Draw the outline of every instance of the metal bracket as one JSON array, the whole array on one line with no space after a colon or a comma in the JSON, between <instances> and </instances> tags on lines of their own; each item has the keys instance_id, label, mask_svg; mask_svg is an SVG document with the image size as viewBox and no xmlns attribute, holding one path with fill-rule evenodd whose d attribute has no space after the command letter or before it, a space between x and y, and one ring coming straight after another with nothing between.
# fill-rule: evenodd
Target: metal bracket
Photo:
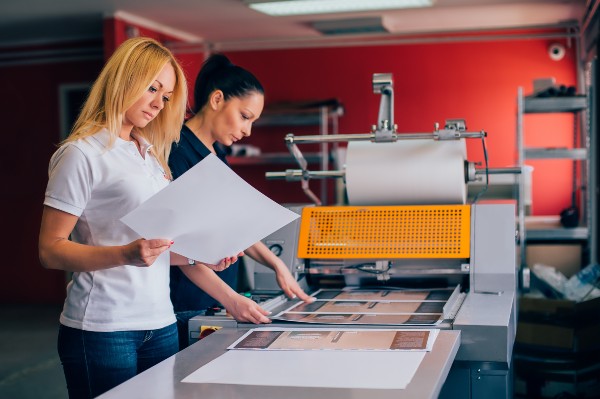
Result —
<instances>
[{"instance_id":1,"label":"metal bracket","mask_svg":"<svg viewBox=\"0 0 600 399\"><path fill-rule=\"evenodd\" d=\"M391 142L396 141L396 135L397 125L394 124L394 103L393 80L391 73L373 73L372 84L374 93L382 95L380 103L378 118L378 124L374 126L373 132L375 142Z\"/></svg>"},{"instance_id":2,"label":"metal bracket","mask_svg":"<svg viewBox=\"0 0 600 399\"><path fill-rule=\"evenodd\" d=\"M434 140L457 140L461 138L461 133L466 131L466 122L462 119L451 119L446 121L444 129L439 130L439 125L436 121L434 132Z\"/></svg>"},{"instance_id":3,"label":"metal bracket","mask_svg":"<svg viewBox=\"0 0 600 399\"><path fill-rule=\"evenodd\" d=\"M391 266L390 265L390 261L384 260L386 261L376 260L374 270L377 271L377 280L380 281L388 281L390 278L389 271Z\"/></svg>"}]
</instances>

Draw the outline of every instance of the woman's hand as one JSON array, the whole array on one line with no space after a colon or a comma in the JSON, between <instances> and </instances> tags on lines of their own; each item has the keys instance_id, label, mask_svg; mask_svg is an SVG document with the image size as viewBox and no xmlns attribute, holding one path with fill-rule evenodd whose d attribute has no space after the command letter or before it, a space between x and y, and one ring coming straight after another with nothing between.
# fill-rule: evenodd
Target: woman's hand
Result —
<instances>
[{"instance_id":1,"label":"woman's hand","mask_svg":"<svg viewBox=\"0 0 600 399\"><path fill-rule=\"evenodd\" d=\"M228 285L212 270L207 267L195 267L179 266L180 270L195 284L204 291L223 305L231 316L241 322L249 322L257 324L262 323L270 323L270 319L266 316L271 313L263 309L256 303L250 299L243 296L236 292Z\"/></svg>"},{"instance_id":2,"label":"woman's hand","mask_svg":"<svg viewBox=\"0 0 600 399\"><path fill-rule=\"evenodd\" d=\"M173 242L167 239L152 239L148 240L144 239L139 239L123 246L123 255L125 259L125 264L127 264L142 267L150 267L162 253L168 249L169 249Z\"/></svg>"},{"instance_id":3,"label":"woman's hand","mask_svg":"<svg viewBox=\"0 0 600 399\"><path fill-rule=\"evenodd\" d=\"M153 239L149 240L139 239L126 245L100 246L81 244L71 241L68 238L79 218L73 215L48 206L44 206L39 239L39 253L41 265L49 269L55 269L76 272L88 272L126 265L131 265L147 267L153 264L159 256L171 246L172 241L167 239Z\"/></svg>"},{"instance_id":4,"label":"woman's hand","mask_svg":"<svg viewBox=\"0 0 600 399\"><path fill-rule=\"evenodd\" d=\"M266 316L271 313L262 308L255 302L250 299L238 294L232 299L231 305L225 306L227 311L238 321L243 322L250 322L256 324L267 323L271 323L271 320Z\"/></svg>"},{"instance_id":5,"label":"woman's hand","mask_svg":"<svg viewBox=\"0 0 600 399\"><path fill-rule=\"evenodd\" d=\"M276 275L276 279L278 284L286 296L290 298L298 298L307 303L314 302L316 298L312 297L305 293L299 285L297 281L290 272L288 268L283 265L283 267L278 267L275 269Z\"/></svg>"},{"instance_id":6,"label":"woman's hand","mask_svg":"<svg viewBox=\"0 0 600 399\"><path fill-rule=\"evenodd\" d=\"M217 265L200 262L197 262L217 272L223 271L224 270L235 263L238 259L240 257L244 255L244 252L240 252L238 255L225 258L218 264Z\"/></svg>"},{"instance_id":7,"label":"woman's hand","mask_svg":"<svg viewBox=\"0 0 600 399\"><path fill-rule=\"evenodd\" d=\"M293 299L298 298L308 303L312 302L316 299L308 295L304 292L284 262L277 256L263 243L259 241L251 246L245 251L248 256L260 263L272 269L276 274L276 281L286 296Z\"/></svg>"}]
</instances>

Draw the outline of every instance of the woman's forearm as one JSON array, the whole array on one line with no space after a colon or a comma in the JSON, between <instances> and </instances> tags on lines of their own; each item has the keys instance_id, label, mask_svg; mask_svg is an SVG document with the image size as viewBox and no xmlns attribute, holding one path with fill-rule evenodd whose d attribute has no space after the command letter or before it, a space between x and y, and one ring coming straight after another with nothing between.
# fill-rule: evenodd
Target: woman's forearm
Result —
<instances>
[{"instance_id":1,"label":"woman's forearm","mask_svg":"<svg viewBox=\"0 0 600 399\"><path fill-rule=\"evenodd\" d=\"M96 246L77 243L69 240L69 236L78 220L77 216L46 206L43 212L38 244L39 258L42 265L47 268L76 272L81 272L101 270L119 266L128 265L143 267L151 266L162 253L169 248L172 242L165 239L138 239L128 244L115 246Z\"/></svg>"},{"instance_id":2,"label":"woman's forearm","mask_svg":"<svg viewBox=\"0 0 600 399\"><path fill-rule=\"evenodd\" d=\"M244 251L245 254L253 259L258 262L270 268L276 272L281 268L287 268L284 262L273 253L266 245L259 241Z\"/></svg>"},{"instance_id":3,"label":"woman's forearm","mask_svg":"<svg viewBox=\"0 0 600 399\"><path fill-rule=\"evenodd\" d=\"M238 294L228 285L212 270L206 266L200 263L199 263L194 266L180 266L180 268L185 275L196 285L213 298L222 304L227 308L229 307Z\"/></svg>"},{"instance_id":4,"label":"woman's forearm","mask_svg":"<svg viewBox=\"0 0 600 399\"><path fill-rule=\"evenodd\" d=\"M99 270L106 269L126 264L122 246L100 247L80 244L64 239L60 239L40 245L39 256L41 264L46 268L76 272L94 271Z\"/></svg>"}]
</instances>

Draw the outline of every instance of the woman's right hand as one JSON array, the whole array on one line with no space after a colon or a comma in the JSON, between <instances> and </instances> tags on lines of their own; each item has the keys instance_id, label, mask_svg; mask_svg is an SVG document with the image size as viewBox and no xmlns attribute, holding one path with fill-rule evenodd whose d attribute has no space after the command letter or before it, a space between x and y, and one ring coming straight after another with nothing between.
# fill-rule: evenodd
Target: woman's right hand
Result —
<instances>
[{"instance_id":1,"label":"woman's right hand","mask_svg":"<svg viewBox=\"0 0 600 399\"><path fill-rule=\"evenodd\" d=\"M271 323L271 320L267 317L265 317L271 313L261 307L255 302L250 299L238 294L237 293L230 306L226 306L226 310L238 321L243 322L250 322L256 324L267 323Z\"/></svg>"},{"instance_id":2,"label":"woman's right hand","mask_svg":"<svg viewBox=\"0 0 600 399\"><path fill-rule=\"evenodd\" d=\"M150 267L162 253L170 248L173 243L173 241L166 239L138 239L123 247L123 255L125 259L125 264L141 267Z\"/></svg>"}]
</instances>

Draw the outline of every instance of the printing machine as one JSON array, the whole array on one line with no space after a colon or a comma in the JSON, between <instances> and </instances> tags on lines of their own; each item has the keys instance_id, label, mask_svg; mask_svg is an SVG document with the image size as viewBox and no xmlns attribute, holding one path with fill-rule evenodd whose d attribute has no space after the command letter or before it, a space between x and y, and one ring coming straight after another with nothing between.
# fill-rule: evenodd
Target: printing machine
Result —
<instances>
[{"instance_id":1,"label":"printing machine","mask_svg":"<svg viewBox=\"0 0 600 399\"><path fill-rule=\"evenodd\" d=\"M397 133L393 120L393 84L390 74L375 74L373 78L374 92L382 95L378 123L370 133L349 135L286 137L287 145L302 169L268 173L267 178L284 178L290 181L300 181L305 192L315 205L289 207L302 217L265 238L263 242L288 265L308 293L329 287L407 288L448 288L454 291L444 306L442 322L429 327L443 330L460 331L460 345L445 381L430 382L443 384L439 398L512 398L512 351L516 330L516 297L517 283L515 207L512 203L432 204L320 206L320 201L308 187L309 179L333 178L344 179L344 171L309 171L297 144L309 143L366 140L384 145L398 140L427 139L436 141L472 139L481 139L485 147L485 132L468 133L462 120L449 120L443 129L436 128L433 133ZM245 258L252 289L251 296L274 315L296 303L279 294L272 270ZM238 323L222 311L212 312L191 319L189 325L190 341L194 342L220 328L253 328L250 324ZM521 173L513 169L477 169L474 164L465 162L465 183L488 179L490 174ZM272 326L301 327L308 324L274 320ZM395 328L424 328L402 323ZM383 328L379 325L363 325L359 328ZM332 327L316 323L307 326Z\"/></svg>"}]
</instances>

